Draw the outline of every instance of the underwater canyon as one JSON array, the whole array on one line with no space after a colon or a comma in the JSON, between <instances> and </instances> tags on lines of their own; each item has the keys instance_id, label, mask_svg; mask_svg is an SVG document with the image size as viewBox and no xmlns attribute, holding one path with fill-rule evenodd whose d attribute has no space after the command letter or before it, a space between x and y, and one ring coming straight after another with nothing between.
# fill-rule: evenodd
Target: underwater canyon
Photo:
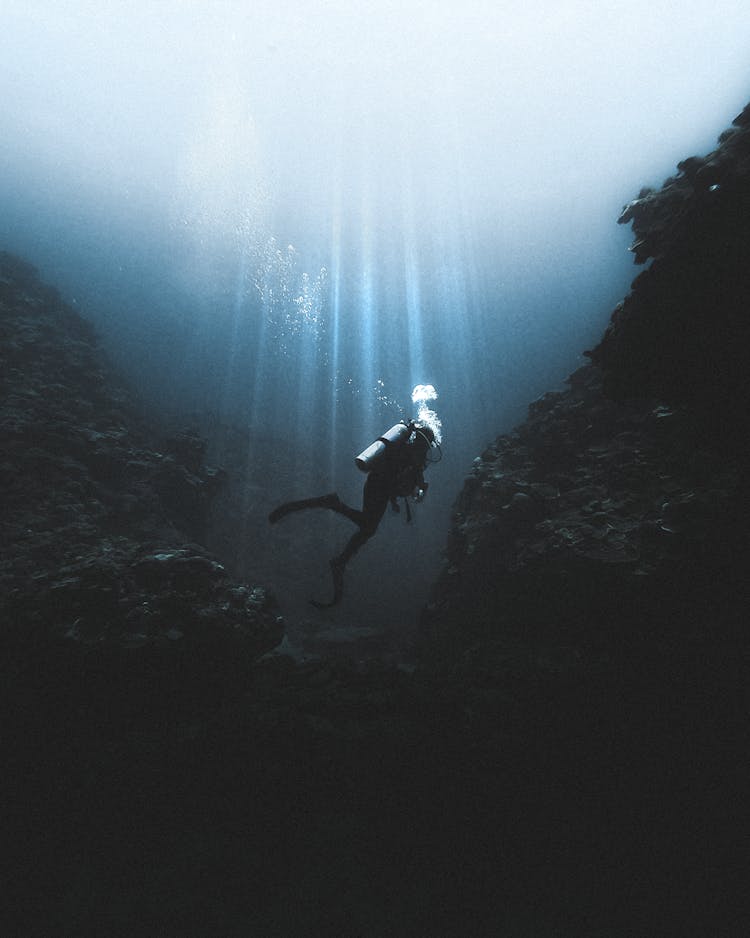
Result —
<instances>
[{"instance_id":1,"label":"underwater canyon","mask_svg":"<svg viewBox=\"0 0 750 938\"><path fill-rule=\"evenodd\" d=\"M748 533L748 326L750 227L750 111L746 107L707 156L688 156L660 188L643 188L619 218L634 229L633 256L643 269L565 385L531 402L527 416L465 464L440 564L418 622L406 628L395 604L385 607L383 628L321 637L319 627L284 621L272 583L247 578L240 553L269 551L265 513L298 475L289 438L223 435L220 447L142 400L100 347L95 331L25 260L0 254L2 433L2 670L6 871L2 914L5 934L206 935L742 935L748 922L742 868L736 855L746 837ZM247 522L248 462L260 507Z\"/></svg>"}]
</instances>

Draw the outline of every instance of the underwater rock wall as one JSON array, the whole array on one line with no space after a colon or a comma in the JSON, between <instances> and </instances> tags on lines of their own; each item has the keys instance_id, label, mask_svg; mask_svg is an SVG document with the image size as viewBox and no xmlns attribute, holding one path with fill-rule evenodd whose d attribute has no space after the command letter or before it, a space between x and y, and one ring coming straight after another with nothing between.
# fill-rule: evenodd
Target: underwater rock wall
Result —
<instances>
[{"instance_id":1,"label":"underwater rock wall","mask_svg":"<svg viewBox=\"0 0 750 938\"><path fill-rule=\"evenodd\" d=\"M750 383L747 359L750 325L747 313L750 302L750 104L720 137L718 148L704 157L691 156L678 164L678 174L666 180L659 191L645 189L623 209L619 222L632 224L635 240L631 248L637 264L652 263L633 283L631 292L616 309L604 337L591 354L592 361L603 368L605 393L618 399L657 398L689 405L692 414L703 422L703 433L723 438L730 447L746 445Z\"/></svg>"},{"instance_id":2,"label":"underwater rock wall","mask_svg":"<svg viewBox=\"0 0 750 938\"><path fill-rule=\"evenodd\" d=\"M69 652L96 658L111 654L116 667L155 656L166 661L195 659L196 663L206 654L253 658L278 644L283 630L273 605L264 592L231 582L222 565L194 542L204 540L209 502L221 480L219 471L203 465L204 443L189 431L167 435L156 445L157 434L138 417L134 401L117 385L97 347L93 330L53 289L41 283L31 265L0 252L0 536L3 544L0 565L0 638L8 661L17 656L20 660L54 648L52 657L63 658Z\"/></svg>"},{"instance_id":3,"label":"underwater rock wall","mask_svg":"<svg viewBox=\"0 0 750 938\"><path fill-rule=\"evenodd\" d=\"M447 660L492 658L516 667L523 663L555 669L606 666L623 659L687 654L701 646L735 642L742 633L748 597L745 570L748 553L748 452L750 301L750 107L721 135L719 148L704 158L690 157L659 191L644 190L625 209L619 221L633 223L635 262L654 260L616 310L601 343L588 355L592 361L569 377L567 390L548 393L530 406L528 419L512 433L498 438L476 461L455 506L445 566L422 621L426 654Z\"/></svg>"}]
</instances>

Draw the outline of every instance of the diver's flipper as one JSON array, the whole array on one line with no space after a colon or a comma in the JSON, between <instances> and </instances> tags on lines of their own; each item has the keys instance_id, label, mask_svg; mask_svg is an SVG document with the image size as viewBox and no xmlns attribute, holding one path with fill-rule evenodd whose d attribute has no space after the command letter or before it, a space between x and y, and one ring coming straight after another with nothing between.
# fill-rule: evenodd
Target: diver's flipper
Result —
<instances>
[{"instance_id":1,"label":"diver's flipper","mask_svg":"<svg viewBox=\"0 0 750 938\"><path fill-rule=\"evenodd\" d=\"M335 598L331 602L323 603L310 598L309 603L318 609L324 609L331 608L337 604L339 600Z\"/></svg>"},{"instance_id":2,"label":"diver's flipper","mask_svg":"<svg viewBox=\"0 0 750 938\"><path fill-rule=\"evenodd\" d=\"M270 513L268 517L269 523L273 524L279 521L289 513L300 509L301 506L294 502L288 502L279 506Z\"/></svg>"},{"instance_id":3,"label":"diver's flipper","mask_svg":"<svg viewBox=\"0 0 750 938\"><path fill-rule=\"evenodd\" d=\"M339 558L333 558L330 562L334 588L334 596L331 602L326 603L310 600L311 604L320 609L330 608L336 605L340 602L343 595L343 587L344 565Z\"/></svg>"},{"instance_id":4,"label":"diver's flipper","mask_svg":"<svg viewBox=\"0 0 750 938\"><path fill-rule=\"evenodd\" d=\"M268 519L271 524L275 524L289 513L310 508L326 508L335 509L340 503L337 493L333 493L328 495L284 503L276 508L269 514Z\"/></svg>"}]
</instances>

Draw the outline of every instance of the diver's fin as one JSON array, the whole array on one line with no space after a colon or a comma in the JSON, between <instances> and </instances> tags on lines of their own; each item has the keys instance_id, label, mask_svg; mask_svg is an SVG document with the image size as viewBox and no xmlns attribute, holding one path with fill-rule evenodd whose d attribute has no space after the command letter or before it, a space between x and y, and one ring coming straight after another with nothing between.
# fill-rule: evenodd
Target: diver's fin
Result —
<instances>
[{"instance_id":1,"label":"diver's fin","mask_svg":"<svg viewBox=\"0 0 750 938\"><path fill-rule=\"evenodd\" d=\"M310 508L323 508L336 509L340 503L338 496L336 493L326 495L302 500L286 502L276 508L269 514L268 519L269 523L274 524L279 521L289 513Z\"/></svg>"},{"instance_id":2,"label":"diver's fin","mask_svg":"<svg viewBox=\"0 0 750 938\"><path fill-rule=\"evenodd\" d=\"M311 599L309 601L311 605L318 609L324 609L331 608L336 605L340 601L335 598L330 602L322 602Z\"/></svg>"},{"instance_id":3,"label":"diver's fin","mask_svg":"<svg viewBox=\"0 0 750 938\"><path fill-rule=\"evenodd\" d=\"M340 558L333 558L330 562L334 588L334 597L330 602L324 603L310 599L311 604L320 609L330 608L336 605L341 601L343 594L343 590L344 564Z\"/></svg>"},{"instance_id":4,"label":"diver's fin","mask_svg":"<svg viewBox=\"0 0 750 938\"><path fill-rule=\"evenodd\" d=\"M269 523L273 524L279 521L287 514L295 509L289 506L293 503L285 503L274 509L268 516Z\"/></svg>"}]
</instances>

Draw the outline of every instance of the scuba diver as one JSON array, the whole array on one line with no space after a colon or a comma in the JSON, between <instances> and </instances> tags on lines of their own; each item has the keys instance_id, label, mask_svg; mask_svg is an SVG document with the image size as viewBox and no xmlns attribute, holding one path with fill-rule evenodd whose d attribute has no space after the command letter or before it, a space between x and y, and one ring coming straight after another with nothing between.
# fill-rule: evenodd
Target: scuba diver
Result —
<instances>
[{"instance_id":1,"label":"scuba diver","mask_svg":"<svg viewBox=\"0 0 750 938\"><path fill-rule=\"evenodd\" d=\"M367 474L363 492L363 506L361 510L354 509L342 502L336 493L302 500L283 503L269 514L269 522L273 525L290 513L311 508L325 508L342 515L359 527L349 540L341 554L330 560L334 592L332 602L324 603L310 600L318 608L329 608L339 603L343 594L344 567L370 537L374 535L389 503L395 512L401 511L397 501L400 496L405 500L407 522L411 521L411 512L408 501L409 496L420 502L428 487L423 474L429 460L428 455L433 447L440 450L433 431L428 425L413 421L407 423L402 421L389 429L355 459L356 465Z\"/></svg>"}]
</instances>

